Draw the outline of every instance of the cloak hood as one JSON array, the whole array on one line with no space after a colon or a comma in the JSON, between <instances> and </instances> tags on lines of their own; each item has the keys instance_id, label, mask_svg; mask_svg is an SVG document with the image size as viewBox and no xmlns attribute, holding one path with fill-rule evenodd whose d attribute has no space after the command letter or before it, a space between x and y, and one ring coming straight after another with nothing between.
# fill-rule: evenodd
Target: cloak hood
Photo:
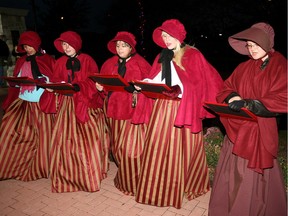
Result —
<instances>
[{"instance_id":1,"label":"cloak hood","mask_svg":"<svg viewBox=\"0 0 288 216\"><path fill-rule=\"evenodd\" d=\"M39 51L41 43L41 41L40 37L37 32L31 31L26 31L21 34L19 40L17 47L17 52L21 53L25 53L26 52L23 47L23 45L28 45L32 47L37 51L35 52Z\"/></svg>"},{"instance_id":2,"label":"cloak hood","mask_svg":"<svg viewBox=\"0 0 288 216\"><path fill-rule=\"evenodd\" d=\"M64 53L64 51L62 47L61 42L66 42L75 49L76 53L82 48L82 40L80 36L80 35L73 31L66 31L61 34L59 38L58 38L54 41L54 45L59 52Z\"/></svg>"},{"instance_id":3,"label":"cloak hood","mask_svg":"<svg viewBox=\"0 0 288 216\"><path fill-rule=\"evenodd\" d=\"M184 26L179 20L175 19L171 19L163 22L163 24L159 27L156 28L153 32L152 38L153 36L153 41L158 45L163 48L166 48L166 46L162 38L162 31L164 31L166 32L173 37L180 41L181 45L183 43L185 38L186 38L186 31Z\"/></svg>"},{"instance_id":4,"label":"cloak hood","mask_svg":"<svg viewBox=\"0 0 288 216\"><path fill-rule=\"evenodd\" d=\"M113 54L117 54L116 47L116 46L117 41L123 41L127 43L131 46L132 50L132 54L136 52L135 45L136 47L136 42L135 37L134 35L130 33L125 31L120 31L122 32L118 32L114 38L108 42L107 46L109 51L113 53Z\"/></svg>"},{"instance_id":5,"label":"cloak hood","mask_svg":"<svg viewBox=\"0 0 288 216\"><path fill-rule=\"evenodd\" d=\"M259 45L261 48L267 52L272 51L274 51L273 46L274 48L274 36L275 34L273 29L269 24L261 22L262 23L257 23L253 25L249 28L236 34L229 37L228 41L231 47L237 52L243 55L250 55L248 49L246 48L247 40L252 41Z\"/></svg>"}]
</instances>

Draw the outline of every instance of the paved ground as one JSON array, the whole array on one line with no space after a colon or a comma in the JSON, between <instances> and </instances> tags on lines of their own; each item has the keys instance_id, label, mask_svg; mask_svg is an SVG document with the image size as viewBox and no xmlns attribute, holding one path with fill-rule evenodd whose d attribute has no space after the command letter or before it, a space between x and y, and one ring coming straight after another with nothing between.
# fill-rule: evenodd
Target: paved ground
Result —
<instances>
[{"instance_id":1,"label":"paved ground","mask_svg":"<svg viewBox=\"0 0 288 216\"><path fill-rule=\"evenodd\" d=\"M116 189L113 184L113 178L117 169L114 163L110 163L110 169L108 173L108 178L102 181L101 190L94 193L83 192L63 193L52 193L50 187L50 179L44 179L28 182L24 182L16 180L8 180L0 181L0 216L22 216L26 215L35 216L51 216L55 215L60 216L113 216L134 216L155 216L153 215L174 216L186 215L193 216L207 216L208 214L207 210L210 193L208 193L196 199L189 201L185 198L181 209L176 209L172 207L157 207L136 203L134 197L125 195Z\"/></svg>"},{"instance_id":2,"label":"paved ground","mask_svg":"<svg viewBox=\"0 0 288 216\"><path fill-rule=\"evenodd\" d=\"M196 199L189 201L184 198L181 210L170 207L157 207L136 203L133 196L126 196L115 188L113 184L113 179L117 170L116 166L111 161L107 179L102 181L101 190L94 193L81 192L65 193L52 193L50 187L50 179L42 179L29 182L25 182L14 180L8 180L0 181L0 216L55 216L53 215L62 216L123 216L155 216L153 215L174 216L186 215L193 216L207 216L208 214L207 208L210 196L210 192ZM0 88L0 106L3 99L7 93L7 89ZM0 110L0 124L1 122L3 110Z\"/></svg>"}]
</instances>

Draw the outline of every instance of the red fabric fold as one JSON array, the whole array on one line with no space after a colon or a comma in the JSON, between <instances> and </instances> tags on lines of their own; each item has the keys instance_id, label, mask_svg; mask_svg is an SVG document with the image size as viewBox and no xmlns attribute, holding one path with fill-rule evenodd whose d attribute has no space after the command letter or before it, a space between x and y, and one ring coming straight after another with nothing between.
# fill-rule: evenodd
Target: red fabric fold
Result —
<instances>
[{"instance_id":1,"label":"red fabric fold","mask_svg":"<svg viewBox=\"0 0 288 216\"><path fill-rule=\"evenodd\" d=\"M40 73L48 77L52 77L52 73L53 73L52 69L55 62L55 59L49 55L48 54L44 54L40 56L37 56L36 61L38 65ZM15 100L18 98L19 94L19 88L13 87L9 87L9 89L7 97L6 97L4 103L3 101L2 107L4 110ZM17 77L23 65L26 61L26 59L27 55L24 55L16 61L16 64L13 72L13 76ZM40 99L42 101L39 103L43 103L45 101Z\"/></svg>"},{"instance_id":2,"label":"red fabric fold","mask_svg":"<svg viewBox=\"0 0 288 216\"><path fill-rule=\"evenodd\" d=\"M206 110L203 105L205 101L216 102L216 96L222 87L223 86L223 82L221 77L214 67L207 61L200 51L195 48L187 48L184 54L182 62L183 67L186 68L186 71L183 70L178 66L174 63L174 66L181 81L184 87L185 86L181 101L174 124L177 126L182 127L183 126L190 129L194 133L199 133L202 129L202 120L205 118L214 118L215 116ZM158 63L159 55L158 55L155 60L152 66L151 77L148 78L154 78L161 70L161 65L162 64Z\"/></svg>"},{"instance_id":3,"label":"red fabric fold","mask_svg":"<svg viewBox=\"0 0 288 216\"><path fill-rule=\"evenodd\" d=\"M75 111L77 121L83 123L87 122L89 119L88 112L88 108L92 108L95 98L99 93L96 88L95 83L88 77L95 74L99 72L98 67L95 61L88 54L82 53L77 57L81 63L81 67L80 71L75 72L75 77L72 84L78 84L80 88L80 91L72 95L74 103ZM62 56L57 60L55 64L53 77L52 82L68 82L68 74L71 71L66 68L66 64L68 57L66 56ZM61 106L61 104L58 105Z\"/></svg>"},{"instance_id":4,"label":"red fabric fold","mask_svg":"<svg viewBox=\"0 0 288 216\"><path fill-rule=\"evenodd\" d=\"M228 95L233 92L237 92L243 99L256 99L262 102L269 111L279 113L287 113L287 61L279 52L269 53L270 58L269 63L263 72L260 68L262 61L260 60L249 60L240 64L228 79L224 82L224 89L218 94L217 98L218 102L223 102ZM245 159L249 160L248 167L259 173L263 173L263 169L273 167L273 159L277 157L278 143L278 135L276 118L262 118L258 117L258 123L240 120L236 120L221 118L221 120L226 129L226 132L229 138L234 144L233 153Z\"/></svg>"},{"instance_id":5,"label":"red fabric fold","mask_svg":"<svg viewBox=\"0 0 288 216\"><path fill-rule=\"evenodd\" d=\"M153 104L153 100L148 98L142 94L137 94L137 104L135 108L132 107L132 93L124 92L113 92L109 98L108 103L107 112L107 116L119 120L126 120L131 119L131 122L135 124L148 123L152 110ZM142 57L138 54L136 54L127 61L126 66L126 72L124 78L126 80L129 82L133 80L142 80L148 77L151 67L147 61ZM118 74L118 67L117 63L118 59L118 56L114 56L107 60L103 65L100 72L102 74Z\"/></svg>"}]
</instances>

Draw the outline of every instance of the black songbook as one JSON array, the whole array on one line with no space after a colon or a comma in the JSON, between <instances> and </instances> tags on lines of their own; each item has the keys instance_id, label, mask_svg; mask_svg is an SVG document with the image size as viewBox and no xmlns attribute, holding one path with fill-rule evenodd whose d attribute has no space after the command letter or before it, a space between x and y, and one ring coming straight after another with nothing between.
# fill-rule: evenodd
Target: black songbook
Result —
<instances>
[{"instance_id":1,"label":"black songbook","mask_svg":"<svg viewBox=\"0 0 288 216\"><path fill-rule=\"evenodd\" d=\"M164 92L162 91L170 91L171 89L170 87L165 84L161 83L155 83L140 81L133 80L131 83L136 86L140 87L141 88L141 92L148 97L153 98L170 98L162 93Z\"/></svg>"},{"instance_id":2,"label":"black songbook","mask_svg":"<svg viewBox=\"0 0 288 216\"><path fill-rule=\"evenodd\" d=\"M109 75L105 74L106 75L100 74L96 74L98 75L93 75L88 77L93 80L93 81L98 83L104 86L105 90L110 91L125 91L124 88L130 85L126 80L119 75L117 74L114 75L110 74Z\"/></svg>"},{"instance_id":3,"label":"black songbook","mask_svg":"<svg viewBox=\"0 0 288 216\"><path fill-rule=\"evenodd\" d=\"M229 108L228 105L229 104L214 103L208 102L204 102L204 106L211 110L215 113L219 115L221 117L239 119L253 121L257 122L257 116L246 108L241 108L239 112L234 111Z\"/></svg>"},{"instance_id":4,"label":"black songbook","mask_svg":"<svg viewBox=\"0 0 288 216\"><path fill-rule=\"evenodd\" d=\"M29 85L34 85L39 81L32 79L34 78L24 77L8 77L2 76L4 77L0 77L5 80L12 86L19 85L19 86L22 85L20 86Z\"/></svg>"},{"instance_id":5,"label":"black songbook","mask_svg":"<svg viewBox=\"0 0 288 216\"><path fill-rule=\"evenodd\" d=\"M46 88L52 89L56 92L60 94L64 94L64 95L76 93L76 92L73 85L69 83L40 83L36 85L38 86L45 89Z\"/></svg>"}]
</instances>

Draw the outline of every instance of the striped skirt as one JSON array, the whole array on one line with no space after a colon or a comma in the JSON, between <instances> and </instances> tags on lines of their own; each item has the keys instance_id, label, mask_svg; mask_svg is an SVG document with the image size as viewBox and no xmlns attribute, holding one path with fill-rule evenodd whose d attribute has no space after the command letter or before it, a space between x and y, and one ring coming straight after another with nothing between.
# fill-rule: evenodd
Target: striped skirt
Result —
<instances>
[{"instance_id":1,"label":"striped skirt","mask_svg":"<svg viewBox=\"0 0 288 216\"><path fill-rule=\"evenodd\" d=\"M103 147L106 143L107 134L105 132L105 117L102 109L88 109L90 120L84 124L76 122L75 112L73 98L65 96L57 113L52 135L52 145L50 154L51 162L50 176L52 183L52 192L68 192L81 191L94 192L100 190L101 180L106 176L105 169L109 165L103 164L109 160L104 157L109 155L104 152Z\"/></svg>"},{"instance_id":2,"label":"striped skirt","mask_svg":"<svg viewBox=\"0 0 288 216\"><path fill-rule=\"evenodd\" d=\"M191 133L189 129L175 127L173 123L177 112L180 101L170 100L158 100L155 103L150 121L147 130L143 153L142 165L141 169L139 182L137 188L136 201L140 203L163 207L166 206L172 206L176 208L181 208L182 201L185 194L191 199L206 193L209 189L209 181L208 168L203 143L203 136L202 132L195 134Z\"/></svg>"},{"instance_id":3,"label":"striped skirt","mask_svg":"<svg viewBox=\"0 0 288 216\"><path fill-rule=\"evenodd\" d=\"M24 181L29 181L41 178L48 178L49 172L49 154L53 120L53 115L44 113L40 110L39 103L33 102L28 102L17 98L7 109L3 117L0 132L0 180L13 178Z\"/></svg>"},{"instance_id":4,"label":"striped skirt","mask_svg":"<svg viewBox=\"0 0 288 216\"><path fill-rule=\"evenodd\" d=\"M147 128L146 124L138 124L140 125L131 124L130 120L116 120L108 117L108 123L111 133L111 148L113 156L118 168L116 175L114 179L114 186L127 195L133 195L136 193L136 189L139 177L140 170L141 164L141 157L143 149L144 142L146 129Z\"/></svg>"}]
</instances>

